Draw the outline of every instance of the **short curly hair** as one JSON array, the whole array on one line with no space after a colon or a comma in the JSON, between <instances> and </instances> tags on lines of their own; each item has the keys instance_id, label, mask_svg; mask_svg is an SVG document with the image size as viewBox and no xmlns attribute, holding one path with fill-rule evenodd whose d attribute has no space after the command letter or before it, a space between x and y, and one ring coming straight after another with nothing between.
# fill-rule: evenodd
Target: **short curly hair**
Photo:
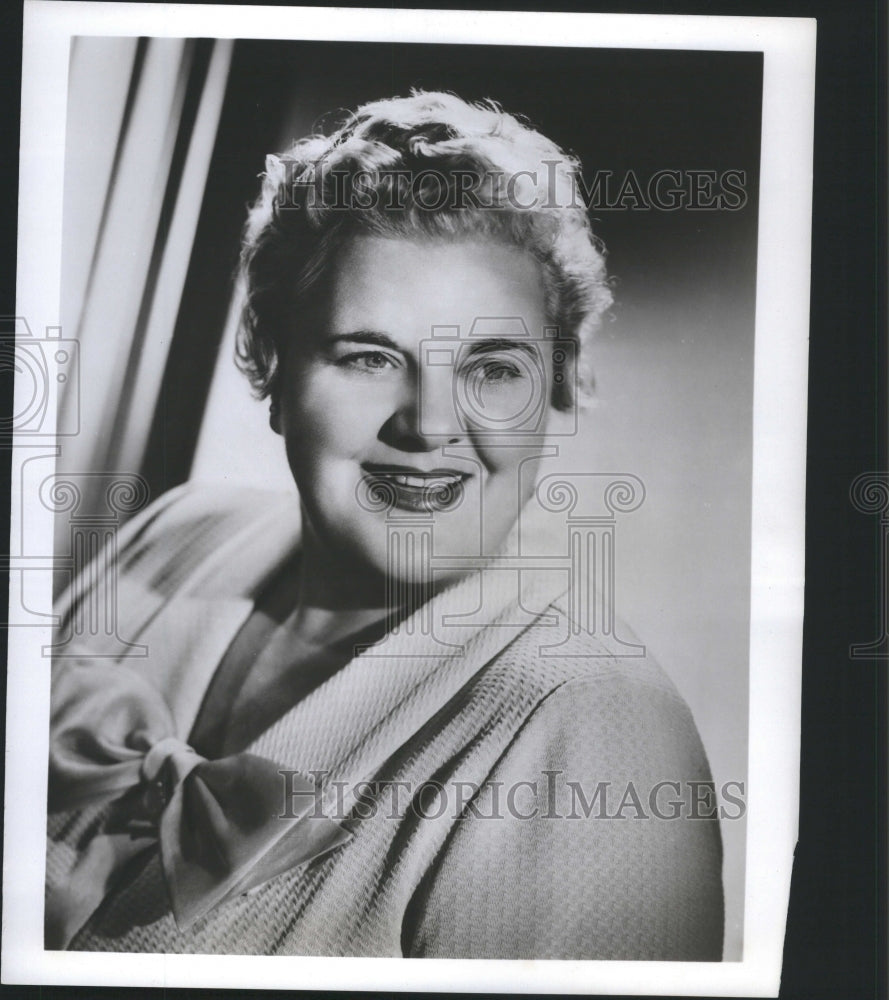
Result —
<instances>
[{"instance_id":1,"label":"short curly hair","mask_svg":"<svg viewBox=\"0 0 889 1000\"><path fill-rule=\"evenodd\" d=\"M574 386L593 387L587 344L612 301L602 243L593 234L585 206L577 200L578 160L519 118L504 112L495 101L467 102L451 93L412 91L410 96L365 103L331 135L313 134L295 142L283 155L267 157L260 196L250 210L243 234L239 274L245 294L236 348L237 365L248 377L258 398L277 397L281 358L304 309L337 249L356 233L419 240L485 236L530 252L542 265L547 311L563 338L574 340L578 362L574 377L560 378L552 388L551 403L562 410L575 403Z\"/></svg>"}]
</instances>

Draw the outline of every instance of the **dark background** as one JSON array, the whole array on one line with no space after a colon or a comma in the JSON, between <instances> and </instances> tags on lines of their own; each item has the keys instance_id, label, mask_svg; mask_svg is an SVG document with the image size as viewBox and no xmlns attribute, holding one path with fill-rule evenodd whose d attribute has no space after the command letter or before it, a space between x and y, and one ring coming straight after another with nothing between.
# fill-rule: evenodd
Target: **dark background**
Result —
<instances>
[{"instance_id":1,"label":"dark background","mask_svg":"<svg viewBox=\"0 0 889 1000\"><path fill-rule=\"evenodd\" d=\"M886 662L849 661L848 645L876 637L878 616L878 522L854 509L848 501L848 486L861 471L886 470L885 432L886 420L886 183L886 13L884 4L857 0L845 3L623 3L624 12L808 16L819 17L815 152L815 194L810 362L806 612L804 642L800 839L796 854L781 996L797 998L874 998L886 995ZM4 45L2 109L5 115L2 190L6 199L2 233L3 268L0 313L14 312L15 225L21 12L16 3L0 7L0 36ZM121 989L12 988L10 994L73 998L120 995ZM615 11L613 6L591 4L586 9ZM576 96L574 108L588 106Z\"/></svg>"}]
</instances>

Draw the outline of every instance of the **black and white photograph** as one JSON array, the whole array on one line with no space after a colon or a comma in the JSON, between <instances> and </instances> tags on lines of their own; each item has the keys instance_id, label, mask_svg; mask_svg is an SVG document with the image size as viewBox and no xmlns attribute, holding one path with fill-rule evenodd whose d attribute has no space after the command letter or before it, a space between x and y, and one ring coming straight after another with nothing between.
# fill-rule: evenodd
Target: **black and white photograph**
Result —
<instances>
[{"instance_id":1,"label":"black and white photograph","mask_svg":"<svg viewBox=\"0 0 889 1000\"><path fill-rule=\"evenodd\" d=\"M38 961L48 984L285 985L296 969L308 986L445 982L452 988L670 993L677 981L730 996L777 987L797 819L814 21L314 9L178 8L179 19L144 5L34 4L25 6L19 300L3 340L15 363L8 732L28 718L29 754L10 758L7 782L28 782L34 804L6 823L7 866L5 968ZM348 973L339 959L389 960Z\"/></svg>"}]
</instances>

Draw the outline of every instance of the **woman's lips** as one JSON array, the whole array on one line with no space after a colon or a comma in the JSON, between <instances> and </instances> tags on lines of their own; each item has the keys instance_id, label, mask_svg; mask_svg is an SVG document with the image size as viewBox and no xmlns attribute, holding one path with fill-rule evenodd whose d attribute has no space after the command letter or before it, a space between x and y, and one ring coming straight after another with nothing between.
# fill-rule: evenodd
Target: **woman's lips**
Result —
<instances>
[{"instance_id":1,"label":"woman's lips","mask_svg":"<svg viewBox=\"0 0 889 1000\"><path fill-rule=\"evenodd\" d=\"M364 465L365 479L374 498L386 507L421 513L451 511L461 503L464 495L464 483L469 474L453 470L436 469L428 472L400 467L389 467Z\"/></svg>"}]
</instances>

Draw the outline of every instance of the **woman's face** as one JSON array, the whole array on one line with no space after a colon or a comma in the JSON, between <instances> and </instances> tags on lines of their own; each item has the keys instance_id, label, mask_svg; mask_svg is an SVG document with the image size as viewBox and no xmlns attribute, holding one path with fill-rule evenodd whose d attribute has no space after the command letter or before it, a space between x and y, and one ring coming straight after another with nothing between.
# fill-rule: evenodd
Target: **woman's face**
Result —
<instances>
[{"instance_id":1,"label":"woman's face","mask_svg":"<svg viewBox=\"0 0 889 1000\"><path fill-rule=\"evenodd\" d=\"M498 549L533 487L537 466L551 419L552 351L540 264L527 253L484 239L428 242L357 235L336 255L325 283L326 293L299 340L283 360L277 428L284 436L288 458L315 541L333 557L353 559L384 574L390 566L387 545L388 525L431 521L434 556L490 555ZM410 579L416 570L402 569L400 575Z\"/></svg>"}]
</instances>

